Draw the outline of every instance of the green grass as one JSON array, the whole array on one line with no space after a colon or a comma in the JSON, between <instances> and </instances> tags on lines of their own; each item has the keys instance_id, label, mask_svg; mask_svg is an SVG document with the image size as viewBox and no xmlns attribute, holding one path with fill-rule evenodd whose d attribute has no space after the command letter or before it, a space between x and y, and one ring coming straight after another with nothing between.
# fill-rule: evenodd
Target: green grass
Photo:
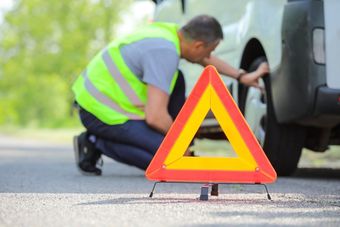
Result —
<instances>
[{"instance_id":1,"label":"green grass","mask_svg":"<svg viewBox=\"0 0 340 227\"><path fill-rule=\"evenodd\" d=\"M311 150L304 149L299 163L299 167L306 167L327 168L340 168L340 146L331 146L330 149L325 152L321 153L310 151Z\"/></svg>"}]
</instances>

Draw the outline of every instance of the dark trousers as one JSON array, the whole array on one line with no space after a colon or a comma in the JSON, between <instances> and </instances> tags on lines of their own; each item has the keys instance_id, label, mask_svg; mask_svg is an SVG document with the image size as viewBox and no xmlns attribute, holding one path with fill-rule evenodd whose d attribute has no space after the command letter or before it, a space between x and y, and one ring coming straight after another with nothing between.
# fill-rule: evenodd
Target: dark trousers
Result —
<instances>
[{"instance_id":1,"label":"dark trousers","mask_svg":"<svg viewBox=\"0 0 340 227\"><path fill-rule=\"evenodd\" d=\"M148 166L164 138L163 134L149 127L144 120L130 120L123 124L117 125L108 125L102 122L93 115L80 107L80 111L79 112L81 121L90 134L96 135L96 147L101 150L101 153L117 161L130 165L135 166L141 169L145 170ZM173 119L175 119L185 101L185 84L184 77L180 71L179 75L169 101L168 110Z\"/></svg>"}]
</instances>

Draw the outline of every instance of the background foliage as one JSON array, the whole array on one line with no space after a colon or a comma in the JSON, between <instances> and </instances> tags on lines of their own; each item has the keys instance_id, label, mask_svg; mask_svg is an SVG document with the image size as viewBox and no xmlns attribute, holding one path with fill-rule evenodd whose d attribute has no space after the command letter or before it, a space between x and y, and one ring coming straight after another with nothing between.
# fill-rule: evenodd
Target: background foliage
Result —
<instances>
[{"instance_id":1,"label":"background foliage","mask_svg":"<svg viewBox=\"0 0 340 227\"><path fill-rule=\"evenodd\" d=\"M5 14L4 20L0 28L0 126L15 125L23 127L27 126L42 127L60 127L76 125L78 121L77 117L71 117L73 96L70 89L73 81L84 68L93 55L107 43L115 37L115 30L120 21L120 16L132 1L108 0L51 0L47 1L41 0L16 0L13 8Z\"/></svg>"}]
</instances>

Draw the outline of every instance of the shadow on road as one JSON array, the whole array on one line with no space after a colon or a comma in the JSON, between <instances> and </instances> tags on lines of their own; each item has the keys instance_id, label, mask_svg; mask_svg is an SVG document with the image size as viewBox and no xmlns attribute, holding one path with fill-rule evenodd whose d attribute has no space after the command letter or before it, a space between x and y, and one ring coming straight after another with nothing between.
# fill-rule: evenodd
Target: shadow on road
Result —
<instances>
[{"instance_id":1,"label":"shadow on road","mask_svg":"<svg viewBox=\"0 0 340 227\"><path fill-rule=\"evenodd\" d=\"M272 201L266 199L264 195L263 197L258 195L254 198L254 194L247 194L242 198L232 198L233 194L227 194L220 196L221 198L213 197L209 196L209 201L201 201L199 198L199 194L185 194L185 197L183 199L183 194L174 194L164 197L164 193L160 198L150 198L146 195L145 197L137 197L133 196L129 197L122 197L111 199L86 202L75 204L81 206L96 205L103 205L126 204L178 204L217 204L226 202L235 204L244 204L244 203L257 205L261 204L263 205L272 203ZM240 197L240 194L236 194L236 197Z\"/></svg>"}]
</instances>

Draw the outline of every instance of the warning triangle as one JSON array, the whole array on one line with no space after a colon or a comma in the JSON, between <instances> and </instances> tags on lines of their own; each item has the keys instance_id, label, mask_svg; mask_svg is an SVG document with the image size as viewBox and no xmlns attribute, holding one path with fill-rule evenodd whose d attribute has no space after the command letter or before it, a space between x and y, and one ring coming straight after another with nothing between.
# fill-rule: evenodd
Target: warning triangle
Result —
<instances>
[{"instance_id":1,"label":"warning triangle","mask_svg":"<svg viewBox=\"0 0 340 227\"><path fill-rule=\"evenodd\" d=\"M240 183L270 183L275 181L277 177L275 171L248 125L233 99L216 70L213 66L209 66L204 69L202 74L174 122L163 141L146 171L146 177L150 180L170 182ZM183 156L195 134L199 128L209 110L213 112L223 131L227 137L237 156L238 157L193 157Z\"/></svg>"}]
</instances>

